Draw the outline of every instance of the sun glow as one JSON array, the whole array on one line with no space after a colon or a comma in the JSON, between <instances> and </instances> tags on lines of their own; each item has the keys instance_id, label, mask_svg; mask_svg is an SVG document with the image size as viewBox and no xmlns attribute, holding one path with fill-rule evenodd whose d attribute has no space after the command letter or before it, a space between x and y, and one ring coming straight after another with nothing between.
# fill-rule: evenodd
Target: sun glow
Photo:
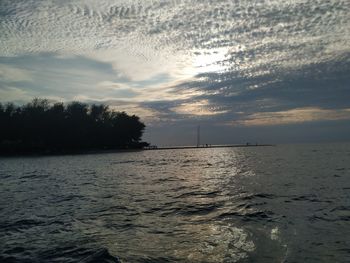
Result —
<instances>
[{"instance_id":1,"label":"sun glow","mask_svg":"<svg viewBox=\"0 0 350 263\"><path fill-rule=\"evenodd\" d=\"M221 49L207 50L202 50L195 52L195 56L193 60L193 66L194 70L197 74L211 72L220 72L225 70L225 66L223 62L226 58L227 50L226 48L219 48Z\"/></svg>"},{"instance_id":2,"label":"sun glow","mask_svg":"<svg viewBox=\"0 0 350 263\"><path fill-rule=\"evenodd\" d=\"M185 59L188 61L183 69L182 75L189 77L195 76L199 74L207 73L222 72L226 70L227 66L224 62L229 49L225 48L219 48L217 49L213 49L209 50L205 49L197 50L192 50L190 55Z\"/></svg>"}]
</instances>

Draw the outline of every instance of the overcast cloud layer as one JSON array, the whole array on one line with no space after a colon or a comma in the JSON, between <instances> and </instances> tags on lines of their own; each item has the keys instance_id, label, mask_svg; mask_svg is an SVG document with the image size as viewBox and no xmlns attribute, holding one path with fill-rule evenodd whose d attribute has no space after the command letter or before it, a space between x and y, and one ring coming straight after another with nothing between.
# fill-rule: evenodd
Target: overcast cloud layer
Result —
<instances>
[{"instance_id":1,"label":"overcast cloud layer","mask_svg":"<svg viewBox=\"0 0 350 263\"><path fill-rule=\"evenodd\" d=\"M0 5L0 101L26 102L35 96L66 101L77 99L89 102L105 102L117 109L140 115L149 127L145 138L159 144L194 144L196 125L201 124L204 143L238 143L250 140L268 142L350 140L350 2L346 0L276 0L192 1L106 1L43 1L33 0L13 1L1 0Z\"/></svg>"}]
</instances>

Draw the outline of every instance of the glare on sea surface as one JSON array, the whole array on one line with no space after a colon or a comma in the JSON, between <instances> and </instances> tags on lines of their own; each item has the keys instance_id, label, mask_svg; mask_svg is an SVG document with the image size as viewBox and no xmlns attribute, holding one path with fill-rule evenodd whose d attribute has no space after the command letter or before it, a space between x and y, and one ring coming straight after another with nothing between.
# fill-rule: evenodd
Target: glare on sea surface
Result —
<instances>
[{"instance_id":1,"label":"glare on sea surface","mask_svg":"<svg viewBox=\"0 0 350 263\"><path fill-rule=\"evenodd\" d=\"M198 226L194 225L191 226L192 230L190 232L195 230L202 234L196 237L198 242L196 249L191 248L190 251L185 249L181 250L175 250L175 257L185 258L191 262L238 262L247 257L248 253L255 251L255 245L249 238L249 234L244 229L233 226L217 225L210 224Z\"/></svg>"}]
</instances>

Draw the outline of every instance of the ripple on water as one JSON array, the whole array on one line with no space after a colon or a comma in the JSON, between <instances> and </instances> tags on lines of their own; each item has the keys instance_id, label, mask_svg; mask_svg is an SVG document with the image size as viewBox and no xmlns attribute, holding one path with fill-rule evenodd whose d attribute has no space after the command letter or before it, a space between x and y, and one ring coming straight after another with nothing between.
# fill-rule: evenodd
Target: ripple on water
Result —
<instances>
[{"instance_id":1,"label":"ripple on water","mask_svg":"<svg viewBox=\"0 0 350 263\"><path fill-rule=\"evenodd\" d=\"M50 260L52 262L70 262L91 263L119 263L121 262L118 257L113 256L109 253L108 249L104 248L93 249L78 247L64 247L63 249L59 249L54 251L46 251L39 256L44 259Z\"/></svg>"},{"instance_id":2,"label":"ripple on water","mask_svg":"<svg viewBox=\"0 0 350 263\"><path fill-rule=\"evenodd\" d=\"M184 262L188 263L249 262L348 262L350 245L348 236L350 217L348 163L342 152L337 153L339 146L280 146L271 148L216 149L173 151L151 151L98 155L57 156L42 158L25 158L1 159L0 176L3 189L0 193L0 262L119 262ZM330 147L333 151L323 151L323 147Z\"/></svg>"},{"instance_id":3,"label":"ripple on water","mask_svg":"<svg viewBox=\"0 0 350 263\"><path fill-rule=\"evenodd\" d=\"M36 171L34 172L26 173L26 175L20 177L19 179L41 179L48 178L49 176L49 174L43 174L39 173Z\"/></svg>"},{"instance_id":4,"label":"ripple on water","mask_svg":"<svg viewBox=\"0 0 350 263\"><path fill-rule=\"evenodd\" d=\"M32 227L45 225L46 223L45 221L36 219L21 219L23 220L11 221L7 221L1 222L1 228L6 231L12 232L13 231L20 231L26 229L32 228Z\"/></svg>"},{"instance_id":5,"label":"ripple on water","mask_svg":"<svg viewBox=\"0 0 350 263\"><path fill-rule=\"evenodd\" d=\"M203 225L194 227L197 231L201 231L204 235L200 236L197 241L196 246L191 249L175 250L175 257L185 259L189 262L237 262L249 256L247 255L255 250L255 245L251 239L250 234L242 228L234 227L236 226L225 225L203 224Z\"/></svg>"}]
</instances>

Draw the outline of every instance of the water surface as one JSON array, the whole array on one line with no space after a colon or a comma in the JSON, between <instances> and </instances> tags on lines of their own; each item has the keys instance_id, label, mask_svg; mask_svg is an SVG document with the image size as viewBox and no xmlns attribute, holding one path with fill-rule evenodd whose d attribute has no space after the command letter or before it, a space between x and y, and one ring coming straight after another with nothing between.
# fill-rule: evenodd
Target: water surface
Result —
<instances>
[{"instance_id":1,"label":"water surface","mask_svg":"<svg viewBox=\"0 0 350 263\"><path fill-rule=\"evenodd\" d=\"M322 144L316 145L285 145L274 147L263 147L171 150L64 156L13 158L0 158L1 189L0 194L0 262L115 262L119 260L123 262L350 262L350 144Z\"/></svg>"}]
</instances>

